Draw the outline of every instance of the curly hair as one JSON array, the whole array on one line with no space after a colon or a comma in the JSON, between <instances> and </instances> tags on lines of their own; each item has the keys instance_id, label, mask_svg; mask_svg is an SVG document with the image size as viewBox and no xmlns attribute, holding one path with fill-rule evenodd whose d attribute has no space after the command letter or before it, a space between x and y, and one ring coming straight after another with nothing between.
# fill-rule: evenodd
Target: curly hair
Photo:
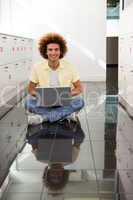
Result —
<instances>
[{"instance_id":1,"label":"curly hair","mask_svg":"<svg viewBox=\"0 0 133 200\"><path fill-rule=\"evenodd\" d=\"M50 173L51 173L51 169L48 169L48 165L44 170L43 178L43 182L47 188L48 188L53 191L62 190L64 188L68 181L69 177L69 172L68 170L64 170L63 173L63 175L61 179L59 177L58 181L55 182L53 178L51 178Z\"/></svg>"},{"instance_id":2,"label":"curly hair","mask_svg":"<svg viewBox=\"0 0 133 200\"><path fill-rule=\"evenodd\" d=\"M39 49L40 53L43 58L48 59L47 52L47 45L51 43L59 44L60 48L60 58L63 58L67 51L67 49L66 40L60 35L56 33L49 33L40 38L39 43Z\"/></svg>"}]
</instances>

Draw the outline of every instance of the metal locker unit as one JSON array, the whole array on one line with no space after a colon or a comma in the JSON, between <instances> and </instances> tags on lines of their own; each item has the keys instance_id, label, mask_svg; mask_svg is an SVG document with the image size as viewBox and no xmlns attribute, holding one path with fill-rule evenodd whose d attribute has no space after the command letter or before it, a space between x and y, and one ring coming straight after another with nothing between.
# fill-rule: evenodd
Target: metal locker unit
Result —
<instances>
[{"instance_id":1,"label":"metal locker unit","mask_svg":"<svg viewBox=\"0 0 133 200\"><path fill-rule=\"evenodd\" d=\"M119 175L119 182L118 184L119 188L118 188L120 195L121 198L119 199L125 200L129 200L131 196L132 198L133 196L133 190L132 192L133 186L133 137L132 133L133 127L133 122L131 118L129 118L128 114L121 108L119 108L118 117L117 136L116 156L117 164L117 168Z\"/></svg>"},{"instance_id":2,"label":"metal locker unit","mask_svg":"<svg viewBox=\"0 0 133 200\"><path fill-rule=\"evenodd\" d=\"M2 105L3 107L3 100L1 103L1 99L3 99L3 95L13 94L15 95L20 92L18 91L20 90L24 90L25 87L26 89L26 85L28 80L30 68L32 64L32 50L33 40L29 38L26 38L15 36L3 34L0 34L0 92L1 90L0 97L0 106ZM5 111L6 113L7 109L7 107Z\"/></svg>"},{"instance_id":3,"label":"metal locker unit","mask_svg":"<svg viewBox=\"0 0 133 200\"><path fill-rule=\"evenodd\" d=\"M10 37L6 35L2 34L1 36L0 34L0 46L2 50L1 54L0 55L0 65L2 65L11 62L9 61L10 59L9 60L10 51L9 53L9 48L8 44L10 44Z\"/></svg>"},{"instance_id":4,"label":"metal locker unit","mask_svg":"<svg viewBox=\"0 0 133 200\"><path fill-rule=\"evenodd\" d=\"M125 108L132 117L133 115L133 90L132 86L133 82L133 28L129 22L130 22L132 16L133 10L133 4L131 4L131 0L124 0L125 4L124 8L121 12L121 14L119 24L120 33L119 46L119 89L120 102Z\"/></svg>"},{"instance_id":5,"label":"metal locker unit","mask_svg":"<svg viewBox=\"0 0 133 200\"><path fill-rule=\"evenodd\" d=\"M1 151L0 158L1 156L0 163L0 168L1 166L0 175L1 179L0 180L0 186L8 173L8 171L13 161L16 157L17 155L22 149L25 144L25 137L27 130L27 118L24 107L23 106L21 102L19 104L15 104L17 105L0 120L0 153Z\"/></svg>"},{"instance_id":6,"label":"metal locker unit","mask_svg":"<svg viewBox=\"0 0 133 200\"><path fill-rule=\"evenodd\" d=\"M127 110L132 117L133 115L133 90L132 86L133 82L133 62L132 58L133 54L133 34L126 34L121 36L119 41L120 45L119 62L119 93L120 101L124 106Z\"/></svg>"},{"instance_id":7,"label":"metal locker unit","mask_svg":"<svg viewBox=\"0 0 133 200\"><path fill-rule=\"evenodd\" d=\"M0 34L0 65L3 65L9 63L15 62L20 60L24 60L31 59L32 55L32 50L33 40L29 38L25 38L21 37L8 35L4 34Z\"/></svg>"},{"instance_id":8,"label":"metal locker unit","mask_svg":"<svg viewBox=\"0 0 133 200\"><path fill-rule=\"evenodd\" d=\"M26 92L29 71L32 64L32 47L33 39L25 38L3 34L0 34L0 187L8 174L10 166L16 157L19 152L21 151L25 144L25 138L27 131L27 117L25 111L24 105L22 103L23 99L26 95L27 91Z\"/></svg>"}]
</instances>

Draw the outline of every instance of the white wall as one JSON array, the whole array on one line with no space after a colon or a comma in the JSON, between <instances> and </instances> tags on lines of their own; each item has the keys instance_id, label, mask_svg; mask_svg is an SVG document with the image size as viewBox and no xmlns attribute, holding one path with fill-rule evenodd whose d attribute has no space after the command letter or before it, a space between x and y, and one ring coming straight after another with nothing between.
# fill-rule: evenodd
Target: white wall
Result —
<instances>
[{"instance_id":1,"label":"white wall","mask_svg":"<svg viewBox=\"0 0 133 200\"><path fill-rule=\"evenodd\" d=\"M105 62L106 54L106 1L92 0L94 1L83 0L85 1L77 0L57 0L59 1L51 0L52 1L44 0L37 0L39 1L31 0L30 1L24 0L11 0L11 6L10 6L12 10L10 19L11 23L10 33L24 36L37 38L44 33L51 31L59 32L67 39L69 48L69 52L67 55L70 61L76 65L81 75L81 79L86 81L93 80L105 80L106 72L105 73L106 66ZM38 61L39 57L35 54L35 60ZM8 1L10 0L3 0Z\"/></svg>"}]
</instances>

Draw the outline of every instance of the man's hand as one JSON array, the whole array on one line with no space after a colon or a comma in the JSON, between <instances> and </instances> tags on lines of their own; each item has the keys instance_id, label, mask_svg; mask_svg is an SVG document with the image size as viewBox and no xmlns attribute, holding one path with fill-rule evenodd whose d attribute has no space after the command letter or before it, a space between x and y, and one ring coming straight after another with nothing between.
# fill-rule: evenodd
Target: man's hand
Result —
<instances>
[{"instance_id":1,"label":"man's hand","mask_svg":"<svg viewBox=\"0 0 133 200\"><path fill-rule=\"evenodd\" d=\"M79 95L81 93L79 89L75 88L71 90L71 95L74 96Z\"/></svg>"},{"instance_id":2,"label":"man's hand","mask_svg":"<svg viewBox=\"0 0 133 200\"><path fill-rule=\"evenodd\" d=\"M32 91L30 91L30 95L34 97L38 96L37 95L36 91L34 90Z\"/></svg>"},{"instance_id":3,"label":"man's hand","mask_svg":"<svg viewBox=\"0 0 133 200\"><path fill-rule=\"evenodd\" d=\"M36 97L37 96L36 89L36 85L38 85L32 82L30 82L28 87L28 91L30 95Z\"/></svg>"},{"instance_id":4,"label":"man's hand","mask_svg":"<svg viewBox=\"0 0 133 200\"><path fill-rule=\"evenodd\" d=\"M71 95L74 96L78 95L83 92L83 88L81 83L79 79L78 81L74 82L73 85L74 87L71 91Z\"/></svg>"}]
</instances>

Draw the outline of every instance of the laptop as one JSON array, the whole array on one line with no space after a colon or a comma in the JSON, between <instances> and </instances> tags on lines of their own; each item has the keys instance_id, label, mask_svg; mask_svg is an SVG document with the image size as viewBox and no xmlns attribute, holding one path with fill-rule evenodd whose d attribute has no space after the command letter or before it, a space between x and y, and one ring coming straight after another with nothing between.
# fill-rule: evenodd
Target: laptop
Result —
<instances>
[{"instance_id":1,"label":"laptop","mask_svg":"<svg viewBox=\"0 0 133 200\"><path fill-rule=\"evenodd\" d=\"M69 87L57 87L53 88L51 87L48 87L44 88L36 88L37 93L38 103L40 106L47 107L64 106L69 105L71 103L72 99L71 92L71 88Z\"/></svg>"}]
</instances>

